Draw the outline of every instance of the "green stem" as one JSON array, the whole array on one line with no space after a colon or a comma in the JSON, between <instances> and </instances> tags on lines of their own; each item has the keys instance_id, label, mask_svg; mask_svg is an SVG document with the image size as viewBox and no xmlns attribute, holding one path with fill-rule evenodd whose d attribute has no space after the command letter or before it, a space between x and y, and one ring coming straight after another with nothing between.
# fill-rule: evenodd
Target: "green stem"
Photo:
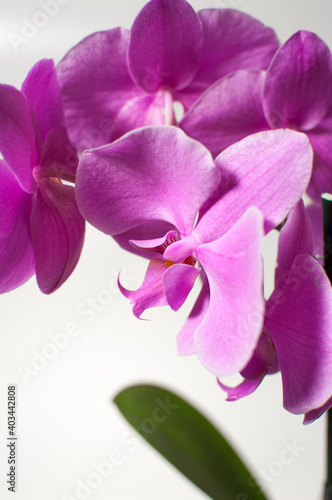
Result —
<instances>
[{"instance_id":1,"label":"green stem","mask_svg":"<svg viewBox=\"0 0 332 500\"><path fill-rule=\"evenodd\" d=\"M332 244L332 194L323 194L322 197L323 230L324 246L324 259L325 261L324 268L332 284L332 250L331 252ZM328 422L327 456L327 481L326 483L324 500L332 500L332 407L328 412L327 418Z\"/></svg>"}]
</instances>

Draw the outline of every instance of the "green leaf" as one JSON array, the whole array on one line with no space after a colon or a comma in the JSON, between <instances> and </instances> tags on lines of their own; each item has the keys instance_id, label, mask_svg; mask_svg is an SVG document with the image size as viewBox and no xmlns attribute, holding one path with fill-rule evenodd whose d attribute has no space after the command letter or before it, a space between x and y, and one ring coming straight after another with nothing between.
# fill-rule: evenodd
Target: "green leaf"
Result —
<instances>
[{"instance_id":1,"label":"green leaf","mask_svg":"<svg viewBox=\"0 0 332 500\"><path fill-rule=\"evenodd\" d=\"M218 500L267 500L256 482L238 456L216 428L200 413L187 402L172 392L156 386L148 385L138 385L127 388L115 397L114 402L131 425L158 451L194 483L212 498Z\"/></svg>"}]
</instances>

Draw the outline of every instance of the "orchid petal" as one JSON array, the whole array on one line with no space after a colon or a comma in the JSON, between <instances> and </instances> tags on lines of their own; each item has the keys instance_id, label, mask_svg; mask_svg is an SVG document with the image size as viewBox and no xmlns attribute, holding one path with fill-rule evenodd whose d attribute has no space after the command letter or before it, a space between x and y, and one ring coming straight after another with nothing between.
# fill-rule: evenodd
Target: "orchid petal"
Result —
<instances>
[{"instance_id":1,"label":"orchid petal","mask_svg":"<svg viewBox=\"0 0 332 500\"><path fill-rule=\"evenodd\" d=\"M172 310L176 311L181 307L191 290L201 270L186 264L175 264L168 268L163 277L163 282L164 294L168 304Z\"/></svg>"},{"instance_id":2,"label":"orchid petal","mask_svg":"<svg viewBox=\"0 0 332 500\"><path fill-rule=\"evenodd\" d=\"M322 210L321 201L319 202L314 202L306 207L307 212L310 218L313 234L313 256L324 256L323 226L322 215ZM325 242L326 248L328 252L332 253L332 240Z\"/></svg>"},{"instance_id":3,"label":"orchid petal","mask_svg":"<svg viewBox=\"0 0 332 500\"><path fill-rule=\"evenodd\" d=\"M332 397L330 398L329 398L325 404L320 407L316 409L314 409L306 413L305 416L303 423L305 425L307 425L311 423L320 417L328 410L332 407Z\"/></svg>"},{"instance_id":4,"label":"orchid petal","mask_svg":"<svg viewBox=\"0 0 332 500\"><path fill-rule=\"evenodd\" d=\"M252 71L239 71L220 80L206 91L183 118L179 125L189 136L199 141L209 149L214 157L231 145L248 136L257 132L270 129L264 117L261 96L265 76L264 72Z\"/></svg>"},{"instance_id":5,"label":"orchid petal","mask_svg":"<svg viewBox=\"0 0 332 500\"><path fill-rule=\"evenodd\" d=\"M219 180L219 172L215 167L210 153L199 143L187 137L180 129L173 127L147 127L133 131L114 143L98 149L86 152L82 155L77 174L76 186L78 203L81 213L91 224L108 234L115 235L152 220L163 220L173 224L185 235L192 230L198 210L204 201L210 196Z\"/></svg>"},{"instance_id":6,"label":"orchid petal","mask_svg":"<svg viewBox=\"0 0 332 500\"><path fill-rule=\"evenodd\" d=\"M45 293L51 293L60 287L70 275L76 266L82 249L84 237L84 221L78 210L76 205L74 188L49 179L41 179L34 203L31 218L31 233L36 261L36 276L39 287Z\"/></svg>"},{"instance_id":7,"label":"orchid petal","mask_svg":"<svg viewBox=\"0 0 332 500\"><path fill-rule=\"evenodd\" d=\"M202 289L196 301L190 314L182 328L178 334L177 337L178 354L181 356L188 356L196 353L196 348L194 340L194 332L198 327L202 321L208 309L210 298L210 294L208 281L205 274L204 276Z\"/></svg>"},{"instance_id":8,"label":"orchid petal","mask_svg":"<svg viewBox=\"0 0 332 500\"><path fill-rule=\"evenodd\" d=\"M222 235L233 226L250 206L255 206L260 209L264 217L264 226L266 233L281 223L295 204L299 201L307 186L310 178L312 161L312 150L307 137L303 134L288 130L278 130L259 133L246 138L230 147L218 156L215 162L221 173L221 181L218 188L200 212L200 219L193 233L203 242L212 241Z\"/></svg>"},{"instance_id":9,"label":"orchid petal","mask_svg":"<svg viewBox=\"0 0 332 500\"><path fill-rule=\"evenodd\" d=\"M193 8L184 0L150 0L139 13L132 26L128 53L128 66L133 79L138 86L149 93L155 92L162 86L168 86L172 88L179 89L186 87L192 80L198 67L202 42L202 29L201 24Z\"/></svg>"},{"instance_id":10,"label":"orchid petal","mask_svg":"<svg viewBox=\"0 0 332 500\"><path fill-rule=\"evenodd\" d=\"M30 218L32 199L31 195L22 190L17 181L12 173L7 167L4 161L0 159L0 226L1 230L0 239L0 293L4 293L12 290L18 287L24 283L33 275L35 270L34 261L34 254L31 241L30 230Z\"/></svg>"},{"instance_id":11,"label":"orchid petal","mask_svg":"<svg viewBox=\"0 0 332 500\"><path fill-rule=\"evenodd\" d=\"M8 166L13 172L22 188L28 193L33 193L36 189L32 174L32 167L38 164L39 152L36 143L36 138L30 106L23 94L13 87L6 85L0 85L0 150Z\"/></svg>"},{"instance_id":12,"label":"orchid petal","mask_svg":"<svg viewBox=\"0 0 332 500\"><path fill-rule=\"evenodd\" d=\"M209 306L203 320L194 333L197 355L204 366L217 376L227 376L242 370L246 365L253 353L262 329L264 313L264 302L262 290L262 261L260 251L263 235L263 224L262 215L256 208L252 206L227 234L215 241L199 246L197 250L198 258L206 273L209 283L211 296Z\"/></svg>"},{"instance_id":13,"label":"orchid petal","mask_svg":"<svg viewBox=\"0 0 332 500\"><path fill-rule=\"evenodd\" d=\"M224 384L218 380L217 381L222 390L226 392L227 396L226 401L235 401L251 394L255 391L260 384L266 374L264 373L255 379L249 380L244 379L240 384L235 387L231 387Z\"/></svg>"},{"instance_id":14,"label":"orchid petal","mask_svg":"<svg viewBox=\"0 0 332 500\"><path fill-rule=\"evenodd\" d=\"M151 248L139 248L139 242L143 241L144 244L148 240L144 238L159 240L164 240L166 236L160 236L174 230L174 226L163 221L150 221L113 237L116 242L125 250L148 259L151 259ZM134 245L130 243L134 241Z\"/></svg>"},{"instance_id":15,"label":"orchid petal","mask_svg":"<svg viewBox=\"0 0 332 500\"><path fill-rule=\"evenodd\" d=\"M279 42L274 31L252 17L242 12L231 9L205 9L198 12L203 28L203 43L201 61L194 81L197 86L198 81L205 88L224 76L240 69L266 69L279 46Z\"/></svg>"},{"instance_id":16,"label":"orchid petal","mask_svg":"<svg viewBox=\"0 0 332 500\"><path fill-rule=\"evenodd\" d=\"M332 80L332 57L329 48L316 34L305 31L298 31L280 48L273 60L267 72L263 97L263 101L266 119L272 128L292 128L304 130L309 130L315 127L323 118L332 102L331 90Z\"/></svg>"},{"instance_id":17,"label":"orchid petal","mask_svg":"<svg viewBox=\"0 0 332 500\"><path fill-rule=\"evenodd\" d=\"M95 33L84 39L72 49L57 66L57 73L63 99L63 104L66 122L70 139L79 152L88 149L106 144L113 140L112 133L115 118L122 107L127 101L141 94L133 82L128 72L126 58L129 39L129 31L121 28L116 28L107 31Z\"/></svg>"},{"instance_id":18,"label":"orchid petal","mask_svg":"<svg viewBox=\"0 0 332 500\"><path fill-rule=\"evenodd\" d=\"M330 130L331 132L332 128L332 103L331 105L327 112L322 119L319 124L318 127L326 130L326 131Z\"/></svg>"},{"instance_id":19,"label":"orchid petal","mask_svg":"<svg viewBox=\"0 0 332 500\"><path fill-rule=\"evenodd\" d=\"M38 177L53 177L65 180L71 182L75 182L76 172L78 164L78 159L75 151L68 139L67 130L63 127L59 127L51 130L48 134L46 138L40 163L38 167L34 169L34 175Z\"/></svg>"},{"instance_id":20,"label":"orchid petal","mask_svg":"<svg viewBox=\"0 0 332 500\"><path fill-rule=\"evenodd\" d=\"M273 365L276 356L276 352L272 341L269 335L268 335L263 331L259 338L252 357L241 373L244 378L248 380L252 380L256 379L267 372Z\"/></svg>"},{"instance_id":21,"label":"orchid petal","mask_svg":"<svg viewBox=\"0 0 332 500\"><path fill-rule=\"evenodd\" d=\"M332 192L332 154L331 150L332 136L332 129L328 130L321 128L323 127L318 127L308 133L309 139L313 148L314 154L314 158L312 176L307 191L308 195L316 201L320 203L321 199L321 194L325 192Z\"/></svg>"},{"instance_id":22,"label":"orchid petal","mask_svg":"<svg viewBox=\"0 0 332 500\"><path fill-rule=\"evenodd\" d=\"M241 374L244 379L240 384L235 387L230 387L218 381L219 386L228 394L227 401L234 401L249 395L255 391L272 365L276 355L274 347L270 337L263 332L260 337L252 357L249 362L241 373Z\"/></svg>"},{"instance_id":23,"label":"orchid petal","mask_svg":"<svg viewBox=\"0 0 332 500\"><path fill-rule=\"evenodd\" d=\"M200 85L196 85L193 83L189 86L182 90L173 91L172 96L173 94L173 101L179 103L182 107L182 113L178 122L182 119L183 114L189 110L206 89L206 86Z\"/></svg>"},{"instance_id":24,"label":"orchid petal","mask_svg":"<svg viewBox=\"0 0 332 500\"><path fill-rule=\"evenodd\" d=\"M278 256L277 261L278 265L276 269L275 278L276 286L281 286L283 287L291 269L296 256L302 254L313 255L313 238L311 224L309 216L305 208L302 199L289 214L286 224L283 227L280 232L278 247Z\"/></svg>"},{"instance_id":25,"label":"orchid petal","mask_svg":"<svg viewBox=\"0 0 332 500\"><path fill-rule=\"evenodd\" d=\"M179 236L177 231L173 230L167 233L164 237L160 238L153 239L147 240L130 240L130 244L135 248L139 249L146 250L158 253L162 255L164 254L164 252L169 245L177 240Z\"/></svg>"},{"instance_id":26,"label":"orchid petal","mask_svg":"<svg viewBox=\"0 0 332 500\"><path fill-rule=\"evenodd\" d=\"M273 294L268 302L267 307L265 324L276 348L283 382L284 404L285 409L296 414L306 413L323 405L332 393L332 334L331 330L332 312L332 296L330 283L323 269L313 257L306 255L300 255L296 257L287 281L284 287L282 300L273 301Z\"/></svg>"},{"instance_id":27,"label":"orchid petal","mask_svg":"<svg viewBox=\"0 0 332 500\"><path fill-rule=\"evenodd\" d=\"M156 94L139 96L125 103L115 118L112 131L112 141L120 137L126 133L137 128L150 125L165 125L165 98L162 92Z\"/></svg>"},{"instance_id":28,"label":"orchid petal","mask_svg":"<svg viewBox=\"0 0 332 500\"><path fill-rule=\"evenodd\" d=\"M130 299L130 301L133 305L133 314L140 319L141 314L148 308L167 305L167 301L164 295L162 281L163 276L167 268L164 260L158 259L152 259L149 264L143 283L139 289L132 291L125 289L121 284L119 279L118 283L121 293L126 297Z\"/></svg>"},{"instance_id":29,"label":"orchid petal","mask_svg":"<svg viewBox=\"0 0 332 500\"><path fill-rule=\"evenodd\" d=\"M43 59L35 64L27 76L22 86L22 92L26 97L30 104L35 114L41 135L43 143L49 131L56 127L62 127L64 123L60 90L53 59Z\"/></svg>"}]
</instances>

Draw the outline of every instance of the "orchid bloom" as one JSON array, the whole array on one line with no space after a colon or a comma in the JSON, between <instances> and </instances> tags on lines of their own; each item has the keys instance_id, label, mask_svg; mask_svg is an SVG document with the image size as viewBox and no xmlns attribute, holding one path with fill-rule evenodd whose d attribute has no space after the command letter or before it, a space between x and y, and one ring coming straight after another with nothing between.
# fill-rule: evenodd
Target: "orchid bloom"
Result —
<instances>
[{"instance_id":1,"label":"orchid bloom","mask_svg":"<svg viewBox=\"0 0 332 500\"><path fill-rule=\"evenodd\" d=\"M178 337L179 353L187 355L196 353L204 366L216 375L228 375L244 367L251 356L261 331L264 314L262 263L260 251L263 234L280 223L305 190L311 174L312 151L306 136L292 131L272 131L249 137L225 151L214 162L210 153L204 146L187 136L177 127L143 127L131 132L109 145L83 153L78 167L76 188L78 205L83 216L93 225L121 242L130 241L134 251L144 252L151 260L142 286L136 291L126 290L120 285L123 294L132 301L134 314L139 317L149 307L168 305L175 311L179 309L188 295L198 275L202 276L204 284L193 310ZM259 320L252 321L253 311Z\"/></svg>"},{"instance_id":2,"label":"orchid bloom","mask_svg":"<svg viewBox=\"0 0 332 500\"><path fill-rule=\"evenodd\" d=\"M284 408L295 414L305 414L304 423L310 423L324 413L332 404L332 292L329 280L320 264L312 257L313 247L313 240L310 220L302 201L292 210L280 234L278 258L278 266L276 270L276 286L266 305L264 328L252 358L241 374L245 380L238 386L233 389L219 382L220 386L228 393L228 400L236 400L252 393L258 386L266 374L272 374L280 369L283 385Z\"/></svg>"},{"instance_id":3,"label":"orchid bloom","mask_svg":"<svg viewBox=\"0 0 332 500\"><path fill-rule=\"evenodd\" d=\"M306 133L314 150L314 159L312 176L307 192L310 197L320 202L320 193L332 191L332 57L329 48L316 34L300 30L281 46L275 55L267 71L238 71L214 84L195 104L179 124L187 134L203 143L215 156L232 144L251 134L270 129L288 128Z\"/></svg>"},{"instance_id":4,"label":"orchid bloom","mask_svg":"<svg viewBox=\"0 0 332 500\"><path fill-rule=\"evenodd\" d=\"M118 28L92 34L75 46L56 67L63 97L66 122L71 140L80 152L112 142L128 131L147 125L175 124L174 103L178 103L179 108L185 111L191 106L203 91L222 76L241 68L266 69L279 46L278 40L273 30L248 15L232 9L207 9L196 13L186 0L150 0L139 13L130 30Z\"/></svg>"},{"instance_id":5,"label":"orchid bloom","mask_svg":"<svg viewBox=\"0 0 332 500\"><path fill-rule=\"evenodd\" d=\"M30 71L20 91L9 85L0 85L0 148L3 158L0 162L0 210L1 235L0 242L0 293L7 292L23 284L35 273L39 287L45 293L51 293L64 283L75 267L79 258L84 238L84 220L78 210L73 186L62 184L61 179L74 183L78 160L68 138L64 127L60 93L53 61L44 59L38 62Z\"/></svg>"}]
</instances>

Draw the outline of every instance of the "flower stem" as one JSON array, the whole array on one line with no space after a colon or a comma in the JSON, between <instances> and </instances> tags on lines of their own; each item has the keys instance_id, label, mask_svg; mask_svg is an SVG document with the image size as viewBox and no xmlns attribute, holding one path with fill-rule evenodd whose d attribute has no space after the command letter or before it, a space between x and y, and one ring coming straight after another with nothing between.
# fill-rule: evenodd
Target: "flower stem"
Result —
<instances>
[{"instance_id":1,"label":"flower stem","mask_svg":"<svg viewBox=\"0 0 332 500\"><path fill-rule=\"evenodd\" d=\"M324 193L322 197L323 232L325 268L326 273L332 283L332 241L332 195ZM328 428L327 451L327 477L324 500L332 500L332 407L327 413Z\"/></svg>"}]
</instances>

